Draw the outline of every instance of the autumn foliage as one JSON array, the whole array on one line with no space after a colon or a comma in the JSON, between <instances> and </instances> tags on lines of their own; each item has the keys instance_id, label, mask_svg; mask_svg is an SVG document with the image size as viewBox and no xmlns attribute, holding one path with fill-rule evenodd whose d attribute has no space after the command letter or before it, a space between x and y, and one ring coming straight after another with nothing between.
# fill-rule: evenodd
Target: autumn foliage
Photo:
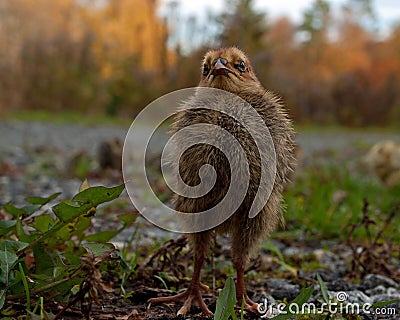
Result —
<instances>
[{"instance_id":1,"label":"autumn foliage","mask_svg":"<svg viewBox=\"0 0 400 320\"><path fill-rule=\"evenodd\" d=\"M202 55L209 47L237 45L249 54L259 77L265 86L283 95L295 120L302 123L339 124L355 126L400 124L400 26L394 26L385 37L374 31L374 16L370 0L348 0L337 13L333 11L329 1L315 0L304 14L302 23L296 24L286 17L271 20L267 13L256 11L251 0L227 0L224 12L201 21L193 17L185 17L176 1L165 1L167 10L160 13L161 2L154 0L85 1L81 0L1 0L0 8L0 112L24 109L57 111L68 110L115 115L134 115L150 101L167 92L177 89L197 85Z\"/></svg>"}]
</instances>

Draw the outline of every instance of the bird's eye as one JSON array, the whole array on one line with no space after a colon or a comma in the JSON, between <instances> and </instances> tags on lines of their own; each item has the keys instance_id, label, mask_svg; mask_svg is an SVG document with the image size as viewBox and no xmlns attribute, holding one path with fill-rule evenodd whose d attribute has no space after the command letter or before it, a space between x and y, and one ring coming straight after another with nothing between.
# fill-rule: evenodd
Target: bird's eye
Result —
<instances>
[{"instance_id":1,"label":"bird's eye","mask_svg":"<svg viewBox=\"0 0 400 320\"><path fill-rule=\"evenodd\" d=\"M203 76L207 76L210 71L210 69L208 65L204 64L203 67Z\"/></svg>"},{"instance_id":2,"label":"bird's eye","mask_svg":"<svg viewBox=\"0 0 400 320\"><path fill-rule=\"evenodd\" d=\"M240 61L239 63L235 64L235 68L237 68L241 73L242 71L242 73L247 71L247 69L246 65L244 61Z\"/></svg>"}]
</instances>

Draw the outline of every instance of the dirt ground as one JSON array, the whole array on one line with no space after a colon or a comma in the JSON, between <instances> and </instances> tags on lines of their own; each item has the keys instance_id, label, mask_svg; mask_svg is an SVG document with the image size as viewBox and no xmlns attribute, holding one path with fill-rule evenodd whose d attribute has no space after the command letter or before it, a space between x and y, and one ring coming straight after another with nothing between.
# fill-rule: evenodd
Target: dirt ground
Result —
<instances>
[{"instance_id":1,"label":"dirt ground","mask_svg":"<svg viewBox=\"0 0 400 320\"><path fill-rule=\"evenodd\" d=\"M96 154L97 142L118 136L123 141L127 128L103 127L85 127L80 125L28 123L13 121L0 123L0 204L12 201L18 204L27 196L41 196L59 191L67 198L75 193L80 183L79 179L69 177L64 174L52 174L53 170L63 170L71 157L82 150L92 156ZM251 261L247 274L249 296L256 302L265 299L276 301L292 301L303 287L317 284L316 275L320 274L333 295L338 292L345 291L360 303L372 303L392 299L400 299L399 270L399 261L394 258L388 265L398 267L394 271L390 269L385 275L373 273L355 281L352 277L351 262L354 257L351 248L341 242L329 242L301 239L289 243L283 239L274 239L274 243L295 267L295 272L286 269L271 252L265 249L259 251L260 255ZM203 316L198 308L194 306L187 317L175 316L182 304L148 305L147 300L152 297L173 295L176 291L164 289L163 284L153 276L162 272L175 275L175 279L167 282L168 287L181 290L187 287L191 274L191 254L186 250L175 260L159 266L160 257L155 258L152 264L139 264L136 276L129 279L125 284L126 298L121 297L120 280L114 273L104 273L105 282L112 288L111 292L99 293L99 302L89 305L86 298L82 304L79 300L64 311L60 319L116 319L120 320L149 319L210 319ZM315 155L325 152L327 144L339 153L350 148L355 144L368 146L377 141L389 139L400 141L400 136L395 134L359 133L329 133L308 132L298 134L297 139L302 151L302 158L305 164L316 160ZM227 277L231 275L229 250L223 242L218 252L214 253L214 266L210 259L204 272L205 282L214 290L202 296L210 309L214 312L217 297ZM144 232L150 235L163 238L169 235L154 228L149 228ZM56 314L65 306L54 302L47 311ZM361 319L399 319L394 316L379 317L375 315L363 315ZM92 179L95 183L107 185L111 180L97 176ZM260 314L246 311L244 319L260 319ZM321 291L316 287L312 301L321 300ZM12 307L24 314L25 306L15 302ZM397 316L400 314L399 303L396 304ZM49 175L43 174L43 170L49 170ZM306 257L312 257L312 261L305 261ZM306 264L310 265L305 270L302 266ZM14 319L25 319L24 315ZM129 230L122 236L128 236ZM96 221L100 226L103 221Z\"/></svg>"}]
</instances>

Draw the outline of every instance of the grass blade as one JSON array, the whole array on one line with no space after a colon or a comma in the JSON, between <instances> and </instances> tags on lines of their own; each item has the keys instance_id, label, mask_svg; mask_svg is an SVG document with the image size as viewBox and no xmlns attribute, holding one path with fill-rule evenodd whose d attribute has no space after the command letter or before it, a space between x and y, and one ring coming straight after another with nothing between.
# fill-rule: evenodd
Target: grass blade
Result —
<instances>
[{"instance_id":1,"label":"grass blade","mask_svg":"<svg viewBox=\"0 0 400 320\"><path fill-rule=\"evenodd\" d=\"M319 274L317 274L317 279L320 286L324 302L327 303L329 303L329 296L327 287L323 281Z\"/></svg>"},{"instance_id":2,"label":"grass blade","mask_svg":"<svg viewBox=\"0 0 400 320\"><path fill-rule=\"evenodd\" d=\"M307 302L311 296L314 291L314 286L311 286L307 288L303 288L300 293L290 304L296 304L299 306L298 309L301 310L301 306ZM290 313L289 310L289 305L287 305L281 314L271 319L278 320L286 320L292 317L295 314Z\"/></svg>"},{"instance_id":3,"label":"grass blade","mask_svg":"<svg viewBox=\"0 0 400 320\"><path fill-rule=\"evenodd\" d=\"M234 306L236 302L236 290L234 281L232 278L228 278L223 289L220 294L217 300L216 309L213 320L228 320L230 316L237 320L234 310Z\"/></svg>"},{"instance_id":4,"label":"grass blade","mask_svg":"<svg viewBox=\"0 0 400 320\"><path fill-rule=\"evenodd\" d=\"M22 281L25 292L26 298L26 307L27 311L30 311L30 293L26 276L21 263L19 263L19 270L21 274L21 281Z\"/></svg>"}]
</instances>

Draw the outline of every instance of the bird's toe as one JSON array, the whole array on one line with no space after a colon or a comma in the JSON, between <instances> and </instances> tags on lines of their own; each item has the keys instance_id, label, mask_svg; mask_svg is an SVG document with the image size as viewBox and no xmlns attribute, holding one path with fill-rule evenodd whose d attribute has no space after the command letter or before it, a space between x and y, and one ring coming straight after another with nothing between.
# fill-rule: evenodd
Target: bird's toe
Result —
<instances>
[{"instance_id":1,"label":"bird's toe","mask_svg":"<svg viewBox=\"0 0 400 320\"><path fill-rule=\"evenodd\" d=\"M192 290L188 295L183 305L179 310L177 314L178 315L186 315L190 310L192 303L194 303L198 305L204 314L208 316L212 316L213 314L208 308L204 302L204 301L201 295L200 291L194 291Z\"/></svg>"},{"instance_id":2,"label":"bird's toe","mask_svg":"<svg viewBox=\"0 0 400 320\"><path fill-rule=\"evenodd\" d=\"M147 301L151 304L168 303L173 302L178 302L186 298L188 294L187 295L187 291L184 292L173 296L165 297L163 297L151 298Z\"/></svg>"},{"instance_id":3,"label":"bird's toe","mask_svg":"<svg viewBox=\"0 0 400 320\"><path fill-rule=\"evenodd\" d=\"M204 314L208 316L212 316L213 314L208 308L204 302L204 301L200 294L199 296L196 297L196 301L198 305Z\"/></svg>"},{"instance_id":4,"label":"bird's toe","mask_svg":"<svg viewBox=\"0 0 400 320\"><path fill-rule=\"evenodd\" d=\"M247 304L247 305L246 309L252 311L258 311L259 307L259 304L258 303L254 303L252 304Z\"/></svg>"},{"instance_id":5,"label":"bird's toe","mask_svg":"<svg viewBox=\"0 0 400 320\"><path fill-rule=\"evenodd\" d=\"M244 298L244 309L251 311L257 311L259 307L259 304L254 302L246 295L241 298L242 297L237 297L237 306L240 307L242 306L242 302Z\"/></svg>"},{"instance_id":6,"label":"bird's toe","mask_svg":"<svg viewBox=\"0 0 400 320\"><path fill-rule=\"evenodd\" d=\"M198 287L194 288L190 286L187 290L179 294L174 296L166 297L152 298L147 301L153 304L163 303L178 302L184 300L184 303L177 313L177 315L186 315L190 310L192 303L194 303L198 305L204 314L208 316L212 316L213 314L208 308L205 303L201 295L200 288L204 290L209 290L208 286L201 284Z\"/></svg>"},{"instance_id":7,"label":"bird's toe","mask_svg":"<svg viewBox=\"0 0 400 320\"><path fill-rule=\"evenodd\" d=\"M190 310L193 298L192 294L191 296L190 294L185 301L183 305L179 310L177 313L177 315L186 315Z\"/></svg>"},{"instance_id":8,"label":"bird's toe","mask_svg":"<svg viewBox=\"0 0 400 320\"><path fill-rule=\"evenodd\" d=\"M206 285L202 283L200 283L200 288L207 293L211 292L210 291L210 290L209 286Z\"/></svg>"}]
</instances>

